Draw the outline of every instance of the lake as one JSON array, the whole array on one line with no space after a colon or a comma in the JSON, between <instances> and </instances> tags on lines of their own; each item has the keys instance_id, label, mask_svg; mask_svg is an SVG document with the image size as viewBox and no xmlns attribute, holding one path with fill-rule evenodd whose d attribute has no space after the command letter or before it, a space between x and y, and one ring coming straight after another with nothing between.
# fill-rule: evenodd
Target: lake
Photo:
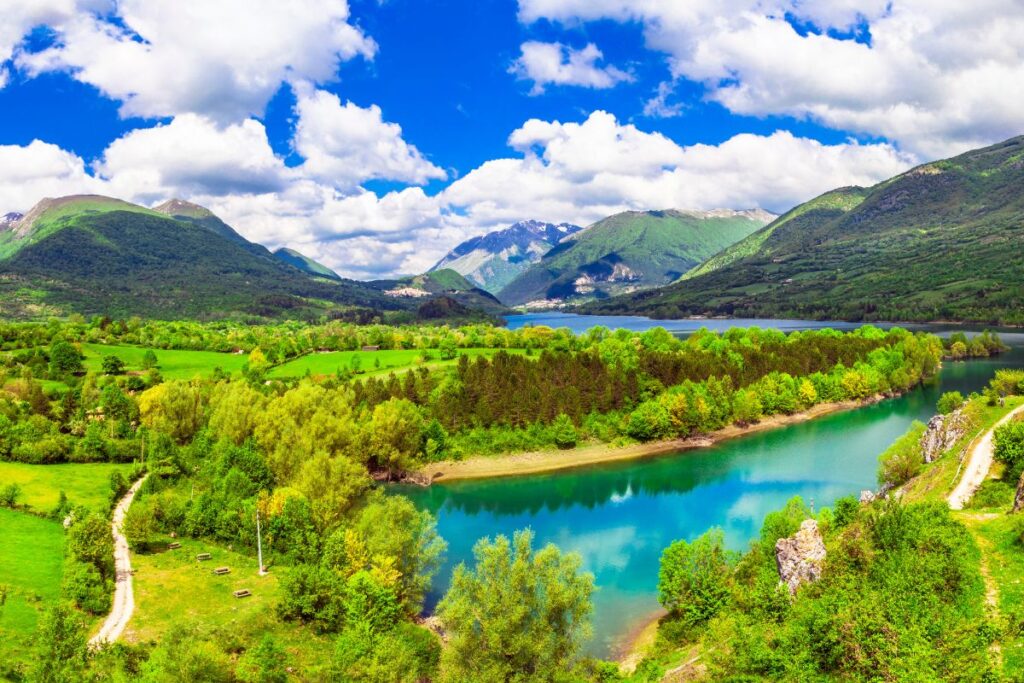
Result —
<instances>
[{"instance_id":1,"label":"lake","mask_svg":"<svg viewBox=\"0 0 1024 683\"><path fill-rule=\"evenodd\" d=\"M550 543L582 555L584 568L594 574L598 589L594 597L594 636L587 649L596 656L615 656L627 635L657 610L657 573L661 550L678 538L692 540L711 527L722 527L730 547L741 551L759 532L763 516L798 495L817 509L830 505L839 497L876 487L877 456L916 420L927 421L934 413L937 399L943 391L958 390L965 394L983 387L997 368L1024 366L1024 334L1001 335L1014 349L998 358L946 364L937 381L895 399L771 431L757 433L700 450L547 474L433 485L426 489L402 487L401 491L438 517L438 530L449 544L446 564L434 582L439 592L447 587L453 567L460 562L472 563L472 547L479 538L532 528L536 545ZM514 316L509 325L542 324L582 331L595 324L641 330L664 323L675 333L685 334L703 326L718 330L740 324L791 330L823 327L852 328L856 325L760 320L708 320L652 321L642 318L583 316L551 313ZM428 610L441 597L437 590L428 597Z\"/></svg>"}]
</instances>

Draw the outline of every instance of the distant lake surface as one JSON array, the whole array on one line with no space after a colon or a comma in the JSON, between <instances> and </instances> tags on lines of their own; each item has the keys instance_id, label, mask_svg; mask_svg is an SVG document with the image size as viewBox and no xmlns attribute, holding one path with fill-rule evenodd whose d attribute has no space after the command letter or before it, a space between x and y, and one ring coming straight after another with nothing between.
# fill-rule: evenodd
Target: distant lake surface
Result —
<instances>
[{"instance_id":1,"label":"distant lake surface","mask_svg":"<svg viewBox=\"0 0 1024 683\"><path fill-rule=\"evenodd\" d=\"M998 367L1024 367L1024 334L1013 333L1001 335L1013 350L996 358L947 364L935 383L881 403L717 444L711 448L548 474L442 484L426 488L400 487L417 505L437 515L439 532L449 542L447 561L427 602L431 609L449 582L452 568L461 561L472 565L472 548L477 539L531 527L537 544L553 543L582 555L584 568L594 574L598 589L594 598L594 636L588 650L598 656L614 656L625 636L657 610L657 572L661 551L677 538L694 539L712 526L723 528L729 546L742 551L759 532L764 515L798 494L819 509L846 495L876 487L877 456L916 420L925 421L934 414L937 399L943 391L958 390L965 394L983 387ZM653 321L645 318L540 313L510 317L509 324L513 329L528 324L567 327L579 333L595 325L641 330L660 325L684 335L703 326L713 329L752 325L788 330L827 327L852 330L856 324L766 320L705 320Z\"/></svg>"}]
</instances>

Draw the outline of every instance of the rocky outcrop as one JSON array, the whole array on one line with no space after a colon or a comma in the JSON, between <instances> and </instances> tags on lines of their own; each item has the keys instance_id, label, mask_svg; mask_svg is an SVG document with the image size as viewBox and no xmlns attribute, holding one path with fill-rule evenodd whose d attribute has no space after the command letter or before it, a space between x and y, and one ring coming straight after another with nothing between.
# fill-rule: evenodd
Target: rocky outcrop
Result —
<instances>
[{"instance_id":1,"label":"rocky outcrop","mask_svg":"<svg viewBox=\"0 0 1024 683\"><path fill-rule=\"evenodd\" d=\"M1024 510L1024 473L1022 473L1017 485L1012 511L1015 513Z\"/></svg>"},{"instance_id":2,"label":"rocky outcrop","mask_svg":"<svg viewBox=\"0 0 1024 683\"><path fill-rule=\"evenodd\" d=\"M937 415L930 419L921 440L921 446L925 463L930 463L937 459L963 436L967 429L967 420L960 409L947 415Z\"/></svg>"},{"instance_id":3,"label":"rocky outcrop","mask_svg":"<svg viewBox=\"0 0 1024 683\"><path fill-rule=\"evenodd\" d=\"M874 492L870 490L861 490L859 498L859 502L863 505L872 503L876 498L876 496Z\"/></svg>"},{"instance_id":4,"label":"rocky outcrop","mask_svg":"<svg viewBox=\"0 0 1024 683\"><path fill-rule=\"evenodd\" d=\"M817 581L822 575L826 551L816 520L808 519L802 523L799 530L792 536L778 540L775 547L777 565L781 582L787 586L793 595L802 584Z\"/></svg>"}]
</instances>

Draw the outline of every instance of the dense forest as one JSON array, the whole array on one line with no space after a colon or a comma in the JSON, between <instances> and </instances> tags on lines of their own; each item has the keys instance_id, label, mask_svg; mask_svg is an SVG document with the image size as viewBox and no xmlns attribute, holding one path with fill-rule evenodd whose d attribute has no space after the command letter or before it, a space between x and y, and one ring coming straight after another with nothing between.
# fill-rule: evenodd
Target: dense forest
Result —
<instances>
[{"instance_id":1,"label":"dense forest","mask_svg":"<svg viewBox=\"0 0 1024 683\"><path fill-rule=\"evenodd\" d=\"M113 578L109 529L105 516L64 493L52 511L31 510L67 522L67 551L60 601L45 614L32 658L4 663L0 673L16 680L65 680L134 678L145 680L282 680L291 655L265 633L278 629L305 628L324 644L311 665L315 678L331 680L608 680L615 668L583 656L593 585L576 558L553 547L533 548L530 534L480 541L476 566L459 569L437 611L440 623L419 623L423 600L445 550L432 516L375 483L440 459L537 447L568 448L585 441L639 441L689 435L774 414L791 413L823 401L858 400L908 389L931 375L953 348L932 335L866 327L846 334L829 330L789 333L756 329L698 333L681 340L659 329L641 333L596 329L583 336L547 329L358 327L339 323L309 328L96 321L4 325L0 403L0 460L45 469L61 463L132 463L132 468L110 476L110 505L142 474L148 475L123 527L135 552L165 548L169 538L208 540L254 555L257 513L262 522L262 549L280 583L280 597L270 622L241 624L228 633L202 625L182 626L158 642L86 651L83 620L107 612ZM271 379L274 363L320 349L359 349L365 346L419 349L451 359L449 364L367 376L352 365L328 375ZM171 350L182 347L245 360L235 373L216 366L189 379L164 379ZM997 336L987 335L964 343L965 353L988 354L1002 348ZM17 483L0 490L0 505L27 511ZM92 366L82 358L85 346L99 342L115 346ZM136 370L117 353L145 346ZM515 594L523 610L508 612L505 596ZM498 350L488 356L467 353L486 344ZM446 647L427 627L443 631Z\"/></svg>"}]
</instances>

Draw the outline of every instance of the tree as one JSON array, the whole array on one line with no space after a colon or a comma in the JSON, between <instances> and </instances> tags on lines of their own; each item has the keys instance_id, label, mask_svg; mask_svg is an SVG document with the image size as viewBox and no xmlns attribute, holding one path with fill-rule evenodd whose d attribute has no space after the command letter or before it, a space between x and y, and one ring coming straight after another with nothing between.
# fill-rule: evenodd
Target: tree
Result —
<instances>
[{"instance_id":1,"label":"tree","mask_svg":"<svg viewBox=\"0 0 1024 683\"><path fill-rule=\"evenodd\" d=\"M49 353L50 360L49 365L49 373L52 378L59 378L84 372L81 353L75 346L65 341L59 341L52 344Z\"/></svg>"},{"instance_id":2,"label":"tree","mask_svg":"<svg viewBox=\"0 0 1024 683\"><path fill-rule=\"evenodd\" d=\"M351 396L346 390L329 390L317 385L303 383L269 402L264 410L254 417L254 435L279 483L289 482L304 463L320 452L332 456L341 454L358 455L352 447L357 432L353 414Z\"/></svg>"},{"instance_id":3,"label":"tree","mask_svg":"<svg viewBox=\"0 0 1024 683\"><path fill-rule=\"evenodd\" d=\"M691 543L681 540L674 542L663 552L660 563L658 588L660 602L673 615L692 625L703 623L715 615L728 600L733 561L732 554L725 549L722 529L716 528L703 534Z\"/></svg>"},{"instance_id":4,"label":"tree","mask_svg":"<svg viewBox=\"0 0 1024 683\"><path fill-rule=\"evenodd\" d=\"M920 441L926 427L921 422L915 421L908 432L903 435L883 452L879 458L880 462L878 476L878 480L881 485L899 486L915 476L920 470L923 464L923 453Z\"/></svg>"},{"instance_id":5,"label":"tree","mask_svg":"<svg viewBox=\"0 0 1024 683\"><path fill-rule=\"evenodd\" d=\"M82 680L87 661L87 648L85 630L72 609L59 601L47 610L40 622L35 639L36 651L35 662L27 680L43 683L76 683Z\"/></svg>"},{"instance_id":6,"label":"tree","mask_svg":"<svg viewBox=\"0 0 1024 683\"><path fill-rule=\"evenodd\" d=\"M68 532L68 546L73 556L78 560L93 565L100 573L104 580L112 578L114 570L113 553L113 541L110 528L106 520L94 513L87 513L73 523Z\"/></svg>"},{"instance_id":7,"label":"tree","mask_svg":"<svg viewBox=\"0 0 1024 683\"><path fill-rule=\"evenodd\" d=\"M220 382L214 388L211 395L209 425L211 429L219 435L227 438L237 445L241 444L253 434L262 412L268 403L266 397L247 383L243 382Z\"/></svg>"},{"instance_id":8,"label":"tree","mask_svg":"<svg viewBox=\"0 0 1024 683\"><path fill-rule=\"evenodd\" d=\"M355 527L363 538L367 550L371 556L383 556L395 558L395 567L400 573L398 597L409 614L419 613L424 595L440 566L446 543L437 533L435 518L428 512L418 510L407 498L400 496L383 496L377 495L361 511Z\"/></svg>"},{"instance_id":9,"label":"tree","mask_svg":"<svg viewBox=\"0 0 1024 683\"><path fill-rule=\"evenodd\" d=\"M576 447L579 437L575 426L569 416L564 413L560 413L553 422L551 426L554 442L559 448L566 449Z\"/></svg>"},{"instance_id":10,"label":"tree","mask_svg":"<svg viewBox=\"0 0 1024 683\"><path fill-rule=\"evenodd\" d=\"M580 572L580 557L574 553L564 554L552 544L535 553L532 548L533 535L529 530L516 532L513 541L499 535L493 542L483 538L474 548L476 563L474 571L461 564L456 568L448 592L438 606L438 613L449 636L448 645L441 654L441 680L453 682L465 681L518 683L559 680L577 667L581 646L590 633L591 598L594 588L592 575Z\"/></svg>"},{"instance_id":11,"label":"tree","mask_svg":"<svg viewBox=\"0 0 1024 683\"><path fill-rule=\"evenodd\" d=\"M733 411L733 416L736 423L740 425L748 425L756 423L763 417L763 408L760 400L756 392L751 389L741 389L734 394Z\"/></svg>"},{"instance_id":12,"label":"tree","mask_svg":"<svg viewBox=\"0 0 1024 683\"><path fill-rule=\"evenodd\" d=\"M201 425L203 414L203 404L200 389L194 382L175 381L157 385L143 392L139 398L139 406L142 422L146 427L168 434L179 443L185 443L195 435Z\"/></svg>"},{"instance_id":13,"label":"tree","mask_svg":"<svg viewBox=\"0 0 1024 683\"><path fill-rule=\"evenodd\" d=\"M371 482L365 468L346 456L331 457L323 453L319 453L303 464L295 478L294 486L306 496L310 503L315 521L320 531L329 531L337 526L355 503L369 487Z\"/></svg>"},{"instance_id":14,"label":"tree","mask_svg":"<svg viewBox=\"0 0 1024 683\"><path fill-rule=\"evenodd\" d=\"M439 345L439 355L442 360L451 360L455 358L457 354L457 347L455 341L449 337L447 337L441 341Z\"/></svg>"},{"instance_id":15,"label":"tree","mask_svg":"<svg viewBox=\"0 0 1024 683\"><path fill-rule=\"evenodd\" d=\"M962 407L964 403L964 398L960 391L944 392L937 403L937 409L940 414L949 414Z\"/></svg>"},{"instance_id":16,"label":"tree","mask_svg":"<svg viewBox=\"0 0 1024 683\"><path fill-rule=\"evenodd\" d=\"M129 508L125 516L122 526L122 532L125 536L130 547L137 550L143 550L148 547L149 541L157 530L157 524L153 507L146 501L135 500Z\"/></svg>"},{"instance_id":17,"label":"tree","mask_svg":"<svg viewBox=\"0 0 1024 683\"><path fill-rule=\"evenodd\" d=\"M422 448L423 419L416 405L407 400L392 398L378 405L374 409L370 420L364 429L364 448L371 464L376 467L386 470L390 479L396 471L404 471L415 466L417 456Z\"/></svg>"},{"instance_id":18,"label":"tree","mask_svg":"<svg viewBox=\"0 0 1024 683\"><path fill-rule=\"evenodd\" d=\"M101 366L102 372L107 375L120 375L124 373L125 362L115 355L107 355L102 358Z\"/></svg>"},{"instance_id":19,"label":"tree","mask_svg":"<svg viewBox=\"0 0 1024 683\"><path fill-rule=\"evenodd\" d=\"M152 349L147 349L143 355L141 363L141 367L145 370L153 369L158 367L158 360L156 355Z\"/></svg>"},{"instance_id":20,"label":"tree","mask_svg":"<svg viewBox=\"0 0 1024 683\"><path fill-rule=\"evenodd\" d=\"M246 651L239 661L236 671L236 676L244 683L285 683L288 679L287 669L288 655L284 649L271 634L265 634L256 646Z\"/></svg>"},{"instance_id":21,"label":"tree","mask_svg":"<svg viewBox=\"0 0 1024 683\"><path fill-rule=\"evenodd\" d=\"M1019 479L1024 471L1024 420L1014 420L1001 426L995 430L993 438L995 460L1005 464L1006 468L1003 478L1008 481L1013 481Z\"/></svg>"},{"instance_id":22,"label":"tree","mask_svg":"<svg viewBox=\"0 0 1024 683\"><path fill-rule=\"evenodd\" d=\"M630 415L626 431L629 436L640 441L649 441L667 436L671 427L669 411L660 401L652 400L640 404Z\"/></svg>"}]
</instances>

